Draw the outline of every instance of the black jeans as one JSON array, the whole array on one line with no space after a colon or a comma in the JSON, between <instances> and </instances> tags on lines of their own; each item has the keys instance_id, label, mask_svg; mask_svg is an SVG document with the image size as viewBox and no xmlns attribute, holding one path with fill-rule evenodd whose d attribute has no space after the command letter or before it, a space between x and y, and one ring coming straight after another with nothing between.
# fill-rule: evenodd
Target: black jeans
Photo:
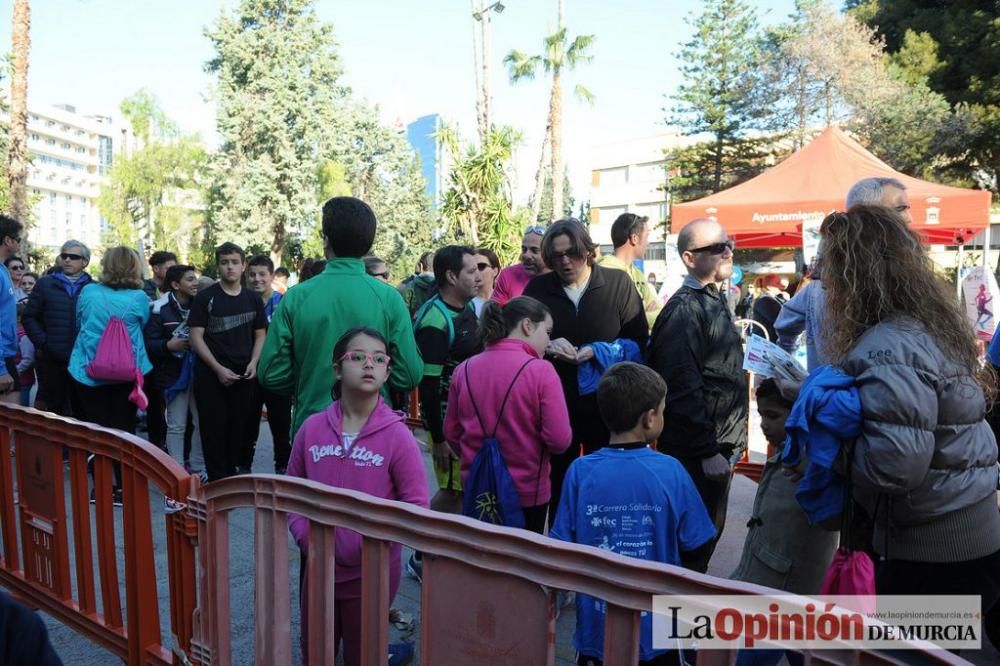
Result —
<instances>
[{"instance_id":1,"label":"black jeans","mask_svg":"<svg viewBox=\"0 0 1000 666\"><path fill-rule=\"evenodd\" d=\"M137 406L128 399L134 385L127 383L106 384L92 387L75 381L75 386L72 392L79 400L83 414L77 417L95 424L120 430L130 434L135 434ZM114 488L121 488L121 464L113 462Z\"/></svg>"},{"instance_id":2,"label":"black jeans","mask_svg":"<svg viewBox=\"0 0 1000 666\"><path fill-rule=\"evenodd\" d=\"M68 362L53 359L42 353L36 359L36 372L38 387L36 402L36 407L64 416L70 416L82 420L89 420L85 415L84 407L80 404L79 393L76 389L77 383L73 380L68 371Z\"/></svg>"},{"instance_id":3,"label":"black jeans","mask_svg":"<svg viewBox=\"0 0 1000 666\"><path fill-rule=\"evenodd\" d=\"M166 450L166 429L164 391L157 386L152 380L152 373L146 375L144 389L149 403L146 412L146 418L148 441L162 449Z\"/></svg>"},{"instance_id":4,"label":"black jeans","mask_svg":"<svg viewBox=\"0 0 1000 666\"><path fill-rule=\"evenodd\" d=\"M235 474L235 466L240 464L246 448L248 421L252 416L254 382L239 380L228 386L223 386L213 371L200 361L195 367L194 380L195 399L197 404L206 471L210 482Z\"/></svg>"},{"instance_id":5,"label":"black jeans","mask_svg":"<svg viewBox=\"0 0 1000 666\"><path fill-rule=\"evenodd\" d=\"M716 534L709 548L704 551L704 556L697 561L691 563L690 569L703 573L707 571L709 562L725 526L728 504L728 499L733 473L731 468L727 478L723 481L714 481L705 476L701 459L678 459L691 477L697 490L716 529Z\"/></svg>"},{"instance_id":6,"label":"black jeans","mask_svg":"<svg viewBox=\"0 0 1000 666\"><path fill-rule=\"evenodd\" d=\"M525 520L525 529L540 534L544 533L546 521L546 515L549 507L548 503L530 507L523 507L523 511Z\"/></svg>"},{"instance_id":7,"label":"black jeans","mask_svg":"<svg viewBox=\"0 0 1000 666\"><path fill-rule=\"evenodd\" d=\"M550 460L551 468L550 478L552 495L549 506L548 523L552 526L558 509L564 479L569 467L581 454L581 446L583 454L588 454L598 450L607 445L610 435L600 416L595 394L577 398L575 403L568 408L573 436L571 445L565 452L552 456Z\"/></svg>"},{"instance_id":8,"label":"black jeans","mask_svg":"<svg viewBox=\"0 0 1000 666\"><path fill-rule=\"evenodd\" d=\"M256 384L254 390L254 399L246 448L240 465L248 469L252 467L261 421L260 417L263 406L267 407L268 424L272 434L274 465L276 472L284 470L287 466L291 451L291 441L290 437L292 401L292 397L275 393Z\"/></svg>"}]
</instances>

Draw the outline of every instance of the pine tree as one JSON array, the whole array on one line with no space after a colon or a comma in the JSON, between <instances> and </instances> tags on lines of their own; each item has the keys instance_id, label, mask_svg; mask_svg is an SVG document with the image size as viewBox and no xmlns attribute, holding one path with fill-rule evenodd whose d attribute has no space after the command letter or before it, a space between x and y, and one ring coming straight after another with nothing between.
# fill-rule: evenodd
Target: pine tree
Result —
<instances>
[{"instance_id":1,"label":"pine tree","mask_svg":"<svg viewBox=\"0 0 1000 666\"><path fill-rule=\"evenodd\" d=\"M693 171L688 174L714 193L737 181L737 175L744 172L759 160L757 141L747 136L755 127L753 97L754 73L759 61L756 14L752 6L742 0L706 0L703 12L686 20L694 30L694 37L683 46L678 54L683 81L672 98L674 103L667 120L668 124L678 127L687 135L710 134L714 138L681 158Z\"/></svg>"},{"instance_id":2,"label":"pine tree","mask_svg":"<svg viewBox=\"0 0 1000 666\"><path fill-rule=\"evenodd\" d=\"M280 262L287 241L310 226L316 211L316 169L324 125L330 124L336 105L347 93L337 82L342 71L331 28L316 17L313 0L241 0L235 12L221 14L214 26L206 32L217 54L205 67L217 77L218 130L223 140L214 163L211 211L217 237L246 245L264 236L273 261Z\"/></svg>"}]
</instances>

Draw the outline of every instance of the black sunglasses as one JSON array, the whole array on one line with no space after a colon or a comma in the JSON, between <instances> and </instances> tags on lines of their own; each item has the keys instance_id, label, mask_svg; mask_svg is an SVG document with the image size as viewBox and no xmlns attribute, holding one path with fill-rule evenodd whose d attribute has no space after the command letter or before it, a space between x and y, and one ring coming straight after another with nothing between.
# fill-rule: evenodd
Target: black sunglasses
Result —
<instances>
[{"instance_id":1,"label":"black sunglasses","mask_svg":"<svg viewBox=\"0 0 1000 666\"><path fill-rule=\"evenodd\" d=\"M487 269L488 268L493 268L493 267L490 263L484 262L482 262L477 264L477 268L479 271L483 271Z\"/></svg>"},{"instance_id":2,"label":"black sunglasses","mask_svg":"<svg viewBox=\"0 0 1000 666\"><path fill-rule=\"evenodd\" d=\"M735 250L735 243L732 239L727 241L714 243L701 247L689 250L689 252L696 253L709 253L713 255L719 255L724 253L727 249L731 251Z\"/></svg>"},{"instance_id":3,"label":"black sunglasses","mask_svg":"<svg viewBox=\"0 0 1000 666\"><path fill-rule=\"evenodd\" d=\"M71 260L76 261L83 260L84 257L82 255L70 253L62 253L60 256L61 259L66 260Z\"/></svg>"},{"instance_id":4,"label":"black sunglasses","mask_svg":"<svg viewBox=\"0 0 1000 666\"><path fill-rule=\"evenodd\" d=\"M389 271L383 271L385 272L373 273L369 274L373 277L380 277L386 280L388 280L390 275Z\"/></svg>"}]
</instances>

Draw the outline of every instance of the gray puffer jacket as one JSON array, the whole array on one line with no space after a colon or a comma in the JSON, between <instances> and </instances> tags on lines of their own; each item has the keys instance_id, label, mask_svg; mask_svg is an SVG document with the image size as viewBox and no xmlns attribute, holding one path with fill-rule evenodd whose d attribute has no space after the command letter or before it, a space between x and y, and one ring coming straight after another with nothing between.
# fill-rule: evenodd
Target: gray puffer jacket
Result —
<instances>
[{"instance_id":1,"label":"gray puffer jacket","mask_svg":"<svg viewBox=\"0 0 1000 666\"><path fill-rule=\"evenodd\" d=\"M875 518L874 547L888 558L927 562L961 562L989 555L1000 549L1000 514L996 501L998 475L996 439L985 419L986 406L983 391L968 370L944 355L934 340L918 322L905 320L879 324L865 333L842 364L842 369L856 379L864 416L863 431L854 448L852 476L855 496Z\"/></svg>"}]
</instances>

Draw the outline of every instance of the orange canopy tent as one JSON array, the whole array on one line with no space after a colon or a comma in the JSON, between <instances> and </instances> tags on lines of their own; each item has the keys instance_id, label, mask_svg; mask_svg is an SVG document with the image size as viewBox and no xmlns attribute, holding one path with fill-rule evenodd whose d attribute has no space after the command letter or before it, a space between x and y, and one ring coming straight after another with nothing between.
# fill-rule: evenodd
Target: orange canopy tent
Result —
<instances>
[{"instance_id":1,"label":"orange canopy tent","mask_svg":"<svg viewBox=\"0 0 1000 666\"><path fill-rule=\"evenodd\" d=\"M676 232L695 219L708 217L718 220L740 247L751 248L801 246L803 220L825 217L829 212L843 208L847 192L854 183L866 177L892 177L902 182L908 191L914 228L931 244L961 245L967 242L989 225L990 192L941 185L921 180L899 173L877 158L835 126L830 126L812 141L782 162L749 181L701 199L672 206L672 229Z\"/></svg>"}]
</instances>

